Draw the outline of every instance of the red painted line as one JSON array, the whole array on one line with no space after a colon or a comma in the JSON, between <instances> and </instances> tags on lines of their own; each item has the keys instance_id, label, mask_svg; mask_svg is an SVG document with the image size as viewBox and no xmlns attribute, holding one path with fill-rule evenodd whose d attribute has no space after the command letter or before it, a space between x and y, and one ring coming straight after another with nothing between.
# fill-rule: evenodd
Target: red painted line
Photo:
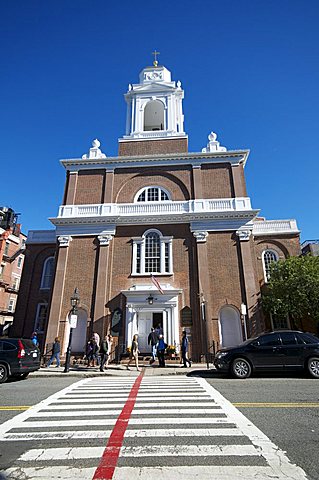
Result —
<instances>
[{"instance_id":1,"label":"red painted line","mask_svg":"<svg viewBox=\"0 0 319 480\"><path fill-rule=\"evenodd\" d=\"M144 369L141 374L137 378L131 390L127 400L116 422L102 456L100 463L95 472L92 480L111 480L113 476L118 460L124 437L133 408L134 408L137 396L144 373Z\"/></svg>"}]
</instances>

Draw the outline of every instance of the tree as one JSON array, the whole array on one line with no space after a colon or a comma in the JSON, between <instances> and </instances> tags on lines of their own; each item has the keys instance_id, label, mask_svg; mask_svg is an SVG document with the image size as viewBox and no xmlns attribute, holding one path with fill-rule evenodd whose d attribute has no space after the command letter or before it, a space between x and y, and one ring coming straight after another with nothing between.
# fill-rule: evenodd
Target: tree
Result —
<instances>
[{"instance_id":1,"label":"tree","mask_svg":"<svg viewBox=\"0 0 319 480\"><path fill-rule=\"evenodd\" d=\"M293 328L310 329L316 332L319 324L319 257L307 256L301 257L290 257L285 260L274 262L271 268L269 282L262 297L262 304L265 312L284 317L289 316L292 321Z\"/></svg>"}]
</instances>

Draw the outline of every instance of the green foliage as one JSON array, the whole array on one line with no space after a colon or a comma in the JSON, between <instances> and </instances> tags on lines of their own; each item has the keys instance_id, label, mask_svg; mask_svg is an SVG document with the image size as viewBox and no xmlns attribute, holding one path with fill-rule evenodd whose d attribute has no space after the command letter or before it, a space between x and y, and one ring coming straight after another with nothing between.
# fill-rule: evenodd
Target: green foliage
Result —
<instances>
[{"instance_id":1,"label":"green foliage","mask_svg":"<svg viewBox=\"0 0 319 480\"><path fill-rule=\"evenodd\" d=\"M319 257L305 256L300 257L291 257L282 261L274 262L271 268L271 276L265 292L262 297L262 304L265 311L276 315L286 317L288 314L293 320L296 328L302 328L302 324L303 320L312 321L315 326L319 321Z\"/></svg>"}]
</instances>

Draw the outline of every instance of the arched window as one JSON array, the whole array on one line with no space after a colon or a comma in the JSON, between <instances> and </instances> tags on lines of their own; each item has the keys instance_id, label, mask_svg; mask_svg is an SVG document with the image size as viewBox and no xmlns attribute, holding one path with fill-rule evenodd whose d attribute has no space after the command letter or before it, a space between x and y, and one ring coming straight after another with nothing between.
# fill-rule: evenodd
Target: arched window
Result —
<instances>
[{"instance_id":1,"label":"arched window","mask_svg":"<svg viewBox=\"0 0 319 480\"><path fill-rule=\"evenodd\" d=\"M172 237L164 237L159 230L152 229L145 232L142 237L132 238L133 246L132 275L155 274L169 274L173 273L172 262Z\"/></svg>"},{"instance_id":2,"label":"arched window","mask_svg":"<svg viewBox=\"0 0 319 480\"><path fill-rule=\"evenodd\" d=\"M273 262L277 262L279 258L277 253L273 250L264 250L262 256L263 266L265 282L268 282L270 279L270 273L271 265Z\"/></svg>"},{"instance_id":3,"label":"arched window","mask_svg":"<svg viewBox=\"0 0 319 480\"><path fill-rule=\"evenodd\" d=\"M40 288L43 289L50 289L52 284L54 272L54 257L50 257L45 260L42 273L41 284Z\"/></svg>"},{"instance_id":4,"label":"arched window","mask_svg":"<svg viewBox=\"0 0 319 480\"><path fill-rule=\"evenodd\" d=\"M170 200L170 196L168 192L161 187L155 186L148 186L139 191L135 197L135 202L149 202L166 201Z\"/></svg>"},{"instance_id":5,"label":"arched window","mask_svg":"<svg viewBox=\"0 0 319 480\"><path fill-rule=\"evenodd\" d=\"M157 100L152 100L147 103L144 110L144 131L155 131L164 130L164 105L161 101Z\"/></svg>"}]
</instances>

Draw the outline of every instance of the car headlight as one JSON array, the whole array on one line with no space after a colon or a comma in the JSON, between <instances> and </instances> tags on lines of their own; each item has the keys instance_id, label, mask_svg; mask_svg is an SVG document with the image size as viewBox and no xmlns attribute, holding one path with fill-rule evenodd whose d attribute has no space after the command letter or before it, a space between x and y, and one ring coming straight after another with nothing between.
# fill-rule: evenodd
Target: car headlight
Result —
<instances>
[{"instance_id":1,"label":"car headlight","mask_svg":"<svg viewBox=\"0 0 319 480\"><path fill-rule=\"evenodd\" d=\"M229 352L219 352L221 353L217 353L216 358L221 358L229 354L227 353Z\"/></svg>"}]
</instances>

